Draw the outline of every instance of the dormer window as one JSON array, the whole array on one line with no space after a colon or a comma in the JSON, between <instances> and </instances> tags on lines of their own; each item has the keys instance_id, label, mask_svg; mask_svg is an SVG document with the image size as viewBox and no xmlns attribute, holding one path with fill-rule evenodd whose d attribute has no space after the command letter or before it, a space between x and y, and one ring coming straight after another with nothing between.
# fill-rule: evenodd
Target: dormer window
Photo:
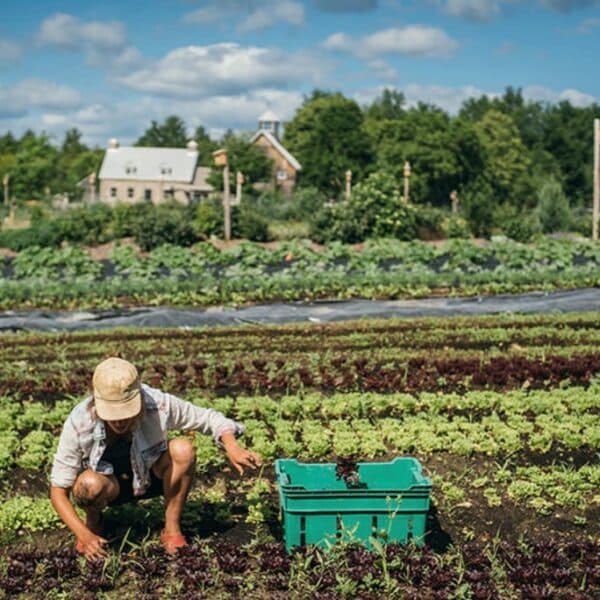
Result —
<instances>
[{"instance_id":1,"label":"dormer window","mask_svg":"<svg viewBox=\"0 0 600 600\"><path fill-rule=\"evenodd\" d=\"M161 175L171 175L172 173L172 168L168 167L161 167Z\"/></svg>"},{"instance_id":2,"label":"dormer window","mask_svg":"<svg viewBox=\"0 0 600 600\"><path fill-rule=\"evenodd\" d=\"M131 164L127 164L125 167L125 171L127 175L133 175L137 173L137 167Z\"/></svg>"}]
</instances>

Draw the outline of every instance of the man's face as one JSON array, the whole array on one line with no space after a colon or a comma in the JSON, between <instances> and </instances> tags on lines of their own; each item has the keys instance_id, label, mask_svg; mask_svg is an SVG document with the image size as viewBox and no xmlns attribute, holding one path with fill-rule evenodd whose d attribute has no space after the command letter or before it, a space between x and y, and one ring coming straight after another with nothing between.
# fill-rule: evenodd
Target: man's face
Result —
<instances>
[{"instance_id":1,"label":"man's face","mask_svg":"<svg viewBox=\"0 0 600 600\"><path fill-rule=\"evenodd\" d=\"M110 429L115 433L119 435L122 435L129 432L133 427L139 415L127 419L119 420L107 420L106 422Z\"/></svg>"}]
</instances>

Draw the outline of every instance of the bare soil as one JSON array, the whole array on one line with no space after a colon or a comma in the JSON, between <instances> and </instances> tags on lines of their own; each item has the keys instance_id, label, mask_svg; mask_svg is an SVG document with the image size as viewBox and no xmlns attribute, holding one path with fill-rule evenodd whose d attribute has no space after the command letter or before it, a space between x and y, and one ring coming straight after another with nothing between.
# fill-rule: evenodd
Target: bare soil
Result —
<instances>
[{"instance_id":1,"label":"bare soil","mask_svg":"<svg viewBox=\"0 0 600 600\"><path fill-rule=\"evenodd\" d=\"M548 515L541 515L525 504L518 504L503 494L501 507L489 507L482 489L474 489L468 482L490 473L498 457L473 456L465 457L447 453L436 453L428 456L418 456L427 474L432 472L446 480L464 482L466 496L463 501L450 504L445 501L432 505L427 517L427 532L426 543L438 552L443 552L451 545L460 545L472 539L484 545L496 538L515 544L524 536L532 542L550 539L591 537L600 540L600 507L589 505L584 514L588 523L584 526L576 525L573 520L576 511L561 508ZM190 538L206 538L216 534L224 539L241 544L249 542L254 536L254 527L245 522L247 511L244 496L233 492L234 482L239 477L228 466L221 470L211 468L207 474L198 478L196 488L200 480L206 486L212 486L218 480L225 480L227 492L225 501L233 516L228 524L213 518L217 507L194 500L190 502L192 513L194 505L203 505L202 516L188 520L184 533ZM158 536L160 524L145 521L145 502L138 503L134 520L121 521L112 508L106 511L105 535L117 549L127 533L129 542L137 543L147 535ZM20 536L9 548L46 550L72 544L72 536L65 528ZM15 469L8 478L13 493L29 495L42 495L47 493L47 475ZM268 524L272 534L280 540L282 533L277 517L278 496L274 491L270 498L274 517ZM262 475L274 483L274 469L267 469ZM589 461L577 456L573 462L584 464ZM547 459L565 461L564 456L557 455ZM390 460L391 456L377 459ZM149 502L161 502L157 499Z\"/></svg>"}]
</instances>

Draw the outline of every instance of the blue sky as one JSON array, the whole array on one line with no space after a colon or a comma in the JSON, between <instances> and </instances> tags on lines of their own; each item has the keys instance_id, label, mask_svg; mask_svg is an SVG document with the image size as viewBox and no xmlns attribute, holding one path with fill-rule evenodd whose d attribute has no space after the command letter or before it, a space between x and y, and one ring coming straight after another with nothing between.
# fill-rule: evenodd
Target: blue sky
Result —
<instances>
[{"instance_id":1,"label":"blue sky","mask_svg":"<svg viewBox=\"0 0 600 600\"><path fill-rule=\"evenodd\" d=\"M104 146L108 138L117 137L124 144L133 142L151 123L173 113L183 117L190 129L203 124L215 138L226 129L253 130L261 113L270 108L284 120L291 118L305 95L316 87L340 91L362 103L370 102L385 86L402 90L410 104L425 100L454 114L467 97L501 94L506 86L521 87L526 98L553 103L565 99L580 107L600 100L600 79L597 64L600 53L600 0L244 0L106 0L102 2L29 0L21 3L3 2L0 6L0 134L9 130L18 135L28 128L49 133L59 142L67 128L78 127L88 144Z\"/></svg>"}]
</instances>

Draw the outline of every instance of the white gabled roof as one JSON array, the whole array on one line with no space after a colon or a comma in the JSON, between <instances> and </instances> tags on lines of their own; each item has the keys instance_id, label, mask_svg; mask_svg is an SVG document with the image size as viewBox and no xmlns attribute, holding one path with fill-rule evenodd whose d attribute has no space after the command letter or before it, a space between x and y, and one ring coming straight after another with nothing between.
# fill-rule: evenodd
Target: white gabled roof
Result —
<instances>
[{"instance_id":1,"label":"white gabled roof","mask_svg":"<svg viewBox=\"0 0 600 600\"><path fill-rule=\"evenodd\" d=\"M295 159L293 155L287 151L275 136L270 132L261 128L251 139L251 143L254 143L261 135L266 137L266 138L285 158L298 172L302 168L299 162Z\"/></svg>"},{"instance_id":2,"label":"white gabled roof","mask_svg":"<svg viewBox=\"0 0 600 600\"><path fill-rule=\"evenodd\" d=\"M198 153L185 148L124 147L111 147L106 150L99 175L99 179L115 179L153 181L185 182L191 183L194 177Z\"/></svg>"}]
</instances>

